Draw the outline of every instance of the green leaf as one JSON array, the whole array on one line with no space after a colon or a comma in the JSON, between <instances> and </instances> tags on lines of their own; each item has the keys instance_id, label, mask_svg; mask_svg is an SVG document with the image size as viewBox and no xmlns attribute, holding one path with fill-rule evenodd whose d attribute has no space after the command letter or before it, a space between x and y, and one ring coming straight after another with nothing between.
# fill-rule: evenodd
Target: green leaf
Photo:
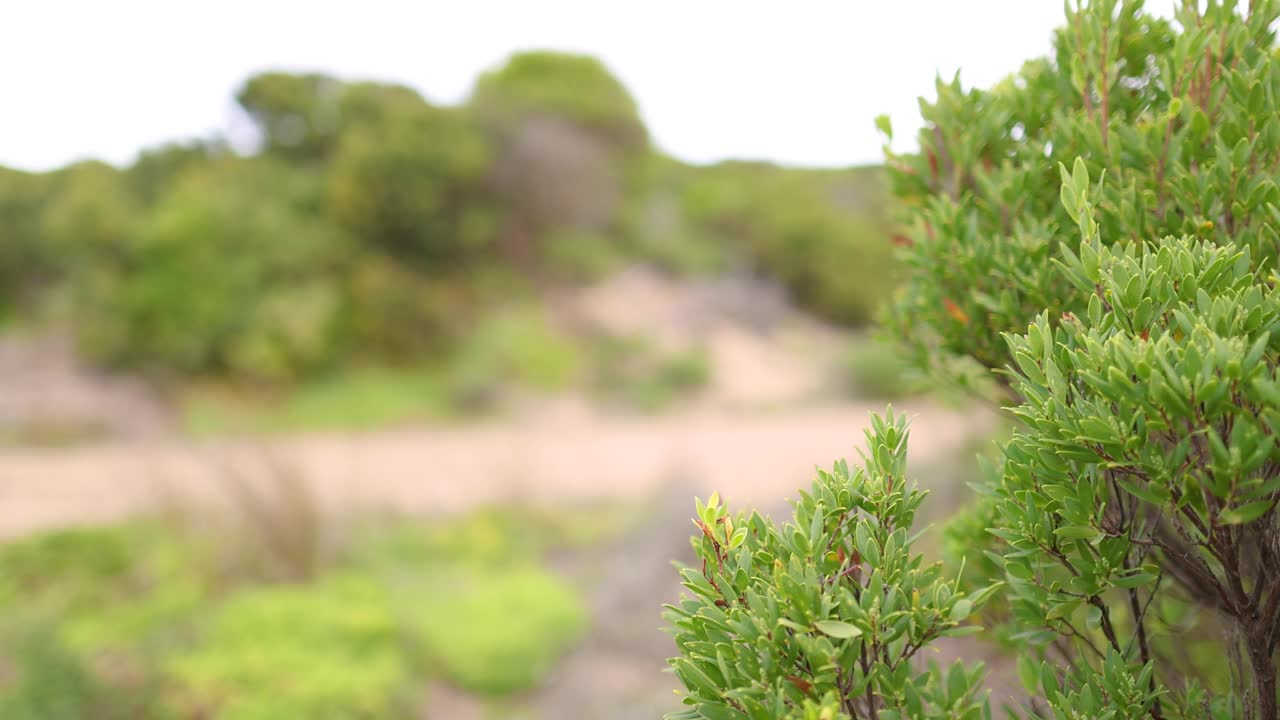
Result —
<instances>
[{"instance_id":1,"label":"green leaf","mask_svg":"<svg viewBox=\"0 0 1280 720\"><path fill-rule=\"evenodd\" d=\"M1089 174L1082 157L1077 157L1073 165L1071 181L1072 187L1077 196L1082 197L1087 193L1089 182Z\"/></svg>"},{"instance_id":2,"label":"green leaf","mask_svg":"<svg viewBox=\"0 0 1280 720\"><path fill-rule=\"evenodd\" d=\"M1140 572L1129 575L1115 577L1112 582L1117 587L1128 589L1139 587L1150 583L1157 579L1157 575L1145 572Z\"/></svg>"},{"instance_id":3,"label":"green leaf","mask_svg":"<svg viewBox=\"0 0 1280 720\"><path fill-rule=\"evenodd\" d=\"M875 119L875 124L877 128L887 139L891 140L893 136L893 132L890 117L886 114L880 114Z\"/></svg>"},{"instance_id":4,"label":"green leaf","mask_svg":"<svg viewBox=\"0 0 1280 720\"><path fill-rule=\"evenodd\" d=\"M1066 540L1092 540L1100 536L1101 532L1097 529L1089 526L1069 525L1055 529L1054 533L1058 538Z\"/></svg>"},{"instance_id":5,"label":"green leaf","mask_svg":"<svg viewBox=\"0 0 1280 720\"><path fill-rule=\"evenodd\" d=\"M1043 662L1040 667L1041 681L1045 693L1050 696L1060 691L1060 687L1058 683L1056 675L1052 666L1048 662Z\"/></svg>"},{"instance_id":6,"label":"green leaf","mask_svg":"<svg viewBox=\"0 0 1280 720\"><path fill-rule=\"evenodd\" d=\"M1148 503L1159 506L1166 504L1171 498L1168 489L1153 483L1145 482L1134 482L1125 477L1119 477L1116 481L1119 486L1127 492Z\"/></svg>"},{"instance_id":7,"label":"green leaf","mask_svg":"<svg viewBox=\"0 0 1280 720\"><path fill-rule=\"evenodd\" d=\"M1038 694L1040 682L1039 669L1035 662L1029 654L1019 654L1017 657L1017 669L1020 680L1024 688L1029 694L1034 695Z\"/></svg>"},{"instance_id":8,"label":"green leaf","mask_svg":"<svg viewBox=\"0 0 1280 720\"><path fill-rule=\"evenodd\" d=\"M1086 626L1090 629L1095 630L1101 627L1102 613L1101 609L1092 605L1087 608L1086 615Z\"/></svg>"},{"instance_id":9,"label":"green leaf","mask_svg":"<svg viewBox=\"0 0 1280 720\"><path fill-rule=\"evenodd\" d=\"M954 699L962 697L967 689L968 684L962 663L954 663L948 673L947 682L947 690L948 696Z\"/></svg>"},{"instance_id":10,"label":"green leaf","mask_svg":"<svg viewBox=\"0 0 1280 720\"><path fill-rule=\"evenodd\" d=\"M1244 524L1254 521L1263 516L1273 505L1272 500L1260 500L1223 511L1219 516L1222 522L1229 525Z\"/></svg>"},{"instance_id":11,"label":"green leaf","mask_svg":"<svg viewBox=\"0 0 1280 720\"><path fill-rule=\"evenodd\" d=\"M822 620L815 623L816 629L826 635L841 639L849 639L861 636L863 632L861 629L849 623L836 620Z\"/></svg>"}]
</instances>

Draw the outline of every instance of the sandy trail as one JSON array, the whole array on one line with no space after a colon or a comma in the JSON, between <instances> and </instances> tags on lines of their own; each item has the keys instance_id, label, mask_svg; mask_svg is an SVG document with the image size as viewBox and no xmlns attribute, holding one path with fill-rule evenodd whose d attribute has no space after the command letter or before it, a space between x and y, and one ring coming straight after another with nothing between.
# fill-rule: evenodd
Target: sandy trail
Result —
<instances>
[{"instance_id":1,"label":"sandy trail","mask_svg":"<svg viewBox=\"0 0 1280 720\"><path fill-rule=\"evenodd\" d=\"M855 458L869 414L880 405L844 405L833 407L792 408L764 415L705 410L651 417L555 416L460 427L414 428L365 434L322 434L249 442L114 444L57 449L0 449L0 538L61 525L110 522L178 500L186 507L214 508L232 497L230 477L270 479L270 467L282 468L300 481L323 512L342 514L353 511L391 511L410 514L448 512L493 502L559 503L595 499L642 499L674 484L704 495L715 489L739 504L772 505L809 482L814 465L826 466L839 457ZM992 427L993 416L918 404L900 407L912 420L911 454L917 465L981 437Z\"/></svg>"}]
</instances>

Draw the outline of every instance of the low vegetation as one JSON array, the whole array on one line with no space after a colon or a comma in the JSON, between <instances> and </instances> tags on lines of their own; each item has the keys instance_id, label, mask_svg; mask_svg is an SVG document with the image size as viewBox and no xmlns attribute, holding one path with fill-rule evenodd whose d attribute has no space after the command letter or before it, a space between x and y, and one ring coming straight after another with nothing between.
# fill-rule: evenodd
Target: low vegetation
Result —
<instances>
[{"instance_id":1,"label":"low vegetation","mask_svg":"<svg viewBox=\"0 0 1280 720\"><path fill-rule=\"evenodd\" d=\"M627 524L627 511L591 507L576 515L490 510L436 523L381 523L353 531L351 542L306 579L275 580L245 569L261 565L225 556L247 550L160 522L46 533L0 546L0 660L5 670L0 683L0 717L28 720L62 717L197 718L374 718L419 717L427 682L433 678L479 696L495 699L537 687L586 629L588 617L581 591L545 566L546 552L579 548L609 537Z\"/></svg>"}]
</instances>

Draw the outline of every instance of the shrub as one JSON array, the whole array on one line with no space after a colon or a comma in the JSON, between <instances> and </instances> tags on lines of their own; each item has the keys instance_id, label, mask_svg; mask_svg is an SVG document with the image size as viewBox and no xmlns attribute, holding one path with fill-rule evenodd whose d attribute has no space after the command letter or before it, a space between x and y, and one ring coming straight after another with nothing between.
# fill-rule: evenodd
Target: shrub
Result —
<instances>
[{"instance_id":1,"label":"shrub","mask_svg":"<svg viewBox=\"0 0 1280 720\"><path fill-rule=\"evenodd\" d=\"M342 333L351 347L349 351L353 358L367 361L406 362L439 355L453 337L467 310L467 301L473 296L465 284L455 279L428 278L424 272L385 253L363 253L353 261L353 267L344 282L347 305L342 320Z\"/></svg>"},{"instance_id":2,"label":"shrub","mask_svg":"<svg viewBox=\"0 0 1280 720\"><path fill-rule=\"evenodd\" d=\"M334 223L370 247L393 256L419 270L440 273L484 250L494 237L491 214L484 201L484 179L490 165L490 150L482 134L456 110L434 108L423 102L419 106L376 123L367 121L343 134L328 173L327 213Z\"/></svg>"},{"instance_id":3,"label":"shrub","mask_svg":"<svg viewBox=\"0 0 1280 720\"><path fill-rule=\"evenodd\" d=\"M409 691L410 678L395 617L382 588L359 578L333 577L320 588L300 587L265 588L244 592L217 609L200 647L170 661L172 705L187 716L213 716L230 720L296 717L333 718L379 718L409 716L400 706Z\"/></svg>"},{"instance_id":4,"label":"shrub","mask_svg":"<svg viewBox=\"0 0 1280 720\"><path fill-rule=\"evenodd\" d=\"M220 541L216 548L165 527L150 524L51 532L0 545L0 716L20 718L72 717L131 718L404 718L420 715L420 681L438 676L478 693L507 694L536 686L580 637L588 615L577 588L542 566L548 550L597 542L616 533L629 516L620 508L593 508L572 516L526 510L494 510L432 523L377 521L338 554L323 553L288 574L295 582L269 584L260 570L299 561L292 543ZM272 499L251 502L279 522L311 524L312 509L294 507L304 519L284 517Z\"/></svg>"},{"instance_id":5,"label":"shrub","mask_svg":"<svg viewBox=\"0 0 1280 720\"><path fill-rule=\"evenodd\" d=\"M334 287L323 279L342 257L344 239L312 216L317 191L306 176L269 160L229 158L182 179L114 253L111 260L91 269L79 287L81 311L76 324L82 346L94 357L109 362L186 373L231 371L260 380L285 380L327 361L333 349L339 303Z\"/></svg>"},{"instance_id":6,"label":"shrub","mask_svg":"<svg viewBox=\"0 0 1280 720\"><path fill-rule=\"evenodd\" d=\"M350 368L309 379L280 393L266 393L260 388L229 387L221 383L203 384L183 391L182 410L185 430L199 435L244 434L269 434L302 430L362 430L447 418L451 412L444 373L434 368L403 368L378 366Z\"/></svg>"},{"instance_id":7,"label":"shrub","mask_svg":"<svg viewBox=\"0 0 1280 720\"><path fill-rule=\"evenodd\" d=\"M342 90L341 83L332 77L319 74L293 74L281 72L265 72L250 78L237 93L236 100L256 125L265 151L295 160L308 161L325 159L331 151L340 126L338 105Z\"/></svg>"},{"instance_id":8,"label":"shrub","mask_svg":"<svg viewBox=\"0 0 1280 720\"><path fill-rule=\"evenodd\" d=\"M605 335L596 339L593 348L592 385L596 395L607 404L648 412L665 409L678 399L692 395L710 382L712 373L711 362L703 348L693 347L682 350L663 349L645 337Z\"/></svg>"},{"instance_id":9,"label":"shrub","mask_svg":"<svg viewBox=\"0 0 1280 720\"><path fill-rule=\"evenodd\" d=\"M427 656L445 678L462 689L483 694L505 694L534 688L578 640L585 626L585 610L574 588L543 570L518 566L495 569L470 568L439 572L425 596L414 608L413 632Z\"/></svg>"},{"instance_id":10,"label":"shrub","mask_svg":"<svg viewBox=\"0 0 1280 720\"><path fill-rule=\"evenodd\" d=\"M561 117L584 129L607 139L613 144L628 148L644 148L647 144L647 133L631 95L603 64L591 57L548 51L530 51L515 54L500 68L487 72L477 80L470 103L481 122L501 133L522 124L534 116Z\"/></svg>"},{"instance_id":11,"label":"shrub","mask_svg":"<svg viewBox=\"0 0 1280 720\"><path fill-rule=\"evenodd\" d=\"M3 638L8 652L3 654L8 676L0 685L0 715L17 720L43 720L47 718L89 717L94 710L100 713L110 713L104 702L104 692L81 658L67 649L48 627L37 626L18 631Z\"/></svg>"},{"instance_id":12,"label":"shrub","mask_svg":"<svg viewBox=\"0 0 1280 720\"><path fill-rule=\"evenodd\" d=\"M587 609L577 588L540 565L547 551L578 541L590 544L618 530L619 514L599 508L573 516L551 515L527 508L493 508L427 526L410 525L388 533L385 528L359 550L357 561L384 578L407 636L430 670L463 690L484 695L507 695L536 687L580 638L587 624Z\"/></svg>"},{"instance_id":13,"label":"shrub","mask_svg":"<svg viewBox=\"0 0 1280 720\"><path fill-rule=\"evenodd\" d=\"M40 217L39 232L51 257L56 258L62 272L73 272L104 258L110 258L124 245L140 215L139 203L125 182L123 174L111 166L98 162L83 162L62 169L51 177L51 193Z\"/></svg>"},{"instance_id":14,"label":"shrub","mask_svg":"<svg viewBox=\"0 0 1280 720\"><path fill-rule=\"evenodd\" d=\"M900 348L892 344L865 338L858 338L850 345L843 362L853 391L860 396L891 399L908 396L921 389L911 367L903 355Z\"/></svg>"},{"instance_id":15,"label":"shrub","mask_svg":"<svg viewBox=\"0 0 1280 720\"><path fill-rule=\"evenodd\" d=\"M194 544L165 537L151 524L121 527L55 531L12 542L0 549L0 660L10 672L0 682L0 716L21 718L78 717L94 713L104 718L149 717L160 707L161 660L183 643L199 608L209 600L206 558Z\"/></svg>"},{"instance_id":16,"label":"shrub","mask_svg":"<svg viewBox=\"0 0 1280 720\"><path fill-rule=\"evenodd\" d=\"M869 322L892 286L895 270L880 175L874 170L825 171L783 169L762 164L728 163L697 171L684 194L684 211L692 224L715 244L732 250L764 273L784 284L801 304L830 319L854 325Z\"/></svg>"},{"instance_id":17,"label":"shrub","mask_svg":"<svg viewBox=\"0 0 1280 720\"><path fill-rule=\"evenodd\" d=\"M702 567L683 568L684 585L693 595L668 609L681 655L671 665L687 691L688 711L667 716L671 718L885 718L982 718L986 696L977 688L983 671L957 662L945 670L935 666L921 672L910 660L937 638L971 632L963 623L996 586L967 595L954 580L943 579L941 564L926 565L920 555L911 553L913 518L924 496L905 481L906 422L891 415L874 419L865 468L852 471L842 462L819 474L810 491L795 502L793 521L780 528L758 514L732 517L714 494L705 507L699 501L694 546Z\"/></svg>"},{"instance_id":18,"label":"shrub","mask_svg":"<svg viewBox=\"0 0 1280 720\"><path fill-rule=\"evenodd\" d=\"M0 224L6 228L6 241L0 244L0 325L6 321L17 305L25 304L33 293L50 280L52 259L40 240L40 218L47 199L49 177L0 167Z\"/></svg>"},{"instance_id":19,"label":"shrub","mask_svg":"<svg viewBox=\"0 0 1280 720\"><path fill-rule=\"evenodd\" d=\"M507 257L527 266L539 264L549 238L567 232L613 238L621 229L625 197L640 184L648 149L647 132L630 92L598 61L590 57L547 51L515 53L503 66L480 76L467 106L477 125L486 131L497 149L490 173L490 182L501 207L500 244Z\"/></svg>"},{"instance_id":20,"label":"shrub","mask_svg":"<svg viewBox=\"0 0 1280 720\"><path fill-rule=\"evenodd\" d=\"M954 525L952 540L984 554L983 569L1005 581L990 614L1017 653L1031 717L1180 718L1277 718L1276 646L1280 639L1280 566L1276 561L1280 487L1280 297L1274 292L1278 190L1273 178L1280 151L1280 59L1274 51L1277 2L1181 4L1172 21L1145 15L1140 1L1101 0L1068 8L1067 26L1056 34L1054 58L1033 62L991 91L963 91L957 81L939 84L936 103L924 103L920 154L889 157L893 183L911 212L901 241L907 280L890 315L891 324L934 370L945 375L962 366L996 369L1019 426L984 488L975 520ZM730 700L751 697L759 685L784 688L782 707L797 714L805 703L821 703L829 687L807 679L794 695L777 651L759 653L764 668L753 675L713 673L714 644L686 645L676 667L697 663L707 677L683 677L693 699L704 703L708 685ZM784 534L798 558L774 587L823 595L826 551L813 551L803 530ZM835 691L892 711L896 685ZM812 670L857 674L855 658L826 656ZM745 555L748 587L776 551ZM767 615L762 605L726 628L739 634ZM826 619L853 626L860 616L851 608L831 606ZM874 534L893 516L878 509L860 532ZM746 705L699 717L751 717ZM720 576L718 567L689 579L698 589ZM830 710L830 717L859 716L857 703ZM720 616L699 609L707 637ZM877 594L895 598L904 582L898 579ZM888 554L884 539L862 559ZM839 626L858 647L870 641ZM819 519L807 536L821 536L827 526Z\"/></svg>"},{"instance_id":21,"label":"shrub","mask_svg":"<svg viewBox=\"0 0 1280 720\"><path fill-rule=\"evenodd\" d=\"M547 266L558 280L574 283L583 283L601 280L620 268L627 259L620 247L609 238L597 232L569 229L560 229L549 232L544 242L544 255Z\"/></svg>"},{"instance_id":22,"label":"shrub","mask_svg":"<svg viewBox=\"0 0 1280 720\"><path fill-rule=\"evenodd\" d=\"M63 633L62 639L79 648L92 649L127 644L141 638L179 612L182 605L193 605L202 598L200 571L204 563L199 549L187 542L158 543L158 528L142 525L116 528L58 530L11 543L0 549L0 608L7 617L24 617L30 621L57 620ZM163 590L148 598L156 602L138 603L136 595L139 588Z\"/></svg>"},{"instance_id":23,"label":"shrub","mask_svg":"<svg viewBox=\"0 0 1280 720\"><path fill-rule=\"evenodd\" d=\"M463 342L454 359L451 382L454 401L462 406L481 406L491 403L499 393L513 386L527 387L542 391L552 391L564 388L579 374L582 362L580 349L571 338L554 325L553 321L541 308L512 307L494 311L478 325Z\"/></svg>"}]
</instances>

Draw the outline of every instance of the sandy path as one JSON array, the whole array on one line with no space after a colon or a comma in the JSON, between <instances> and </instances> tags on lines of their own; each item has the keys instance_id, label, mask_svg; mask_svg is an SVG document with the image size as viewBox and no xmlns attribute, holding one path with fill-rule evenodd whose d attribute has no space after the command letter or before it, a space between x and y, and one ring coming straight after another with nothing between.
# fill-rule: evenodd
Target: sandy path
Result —
<instances>
[{"instance_id":1,"label":"sandy path","mask_svg":"<svg viewBox=\"0 0 1280 720\"><path fill-rule=\"evenodd\" d=\"M255 443L119 444L50 450L0 449L0 537L65 524L105 522L157 507L157 503L179 499L186 505L213 506L229 498L228 470L233 467L246 478L265 478L268 457L304 481L311 495L324 511L383 510L412 513L451 511L478 504L505 501L559 502L603 498L620 499L645 498L674 483L704 495L715 489L738 503L770 506L810 480L814 464L826 466L838 457L855 457L870 410L881 406L842 405L837 407L788 409L769 414L740 414L708 410L652 417L555 416L466 427L408 429L356 435L309 435ZM991 416L921 404L901 407L912 419L912 456L925 461L981 436L992 424Z\"/></svg>"}]
</instances>

